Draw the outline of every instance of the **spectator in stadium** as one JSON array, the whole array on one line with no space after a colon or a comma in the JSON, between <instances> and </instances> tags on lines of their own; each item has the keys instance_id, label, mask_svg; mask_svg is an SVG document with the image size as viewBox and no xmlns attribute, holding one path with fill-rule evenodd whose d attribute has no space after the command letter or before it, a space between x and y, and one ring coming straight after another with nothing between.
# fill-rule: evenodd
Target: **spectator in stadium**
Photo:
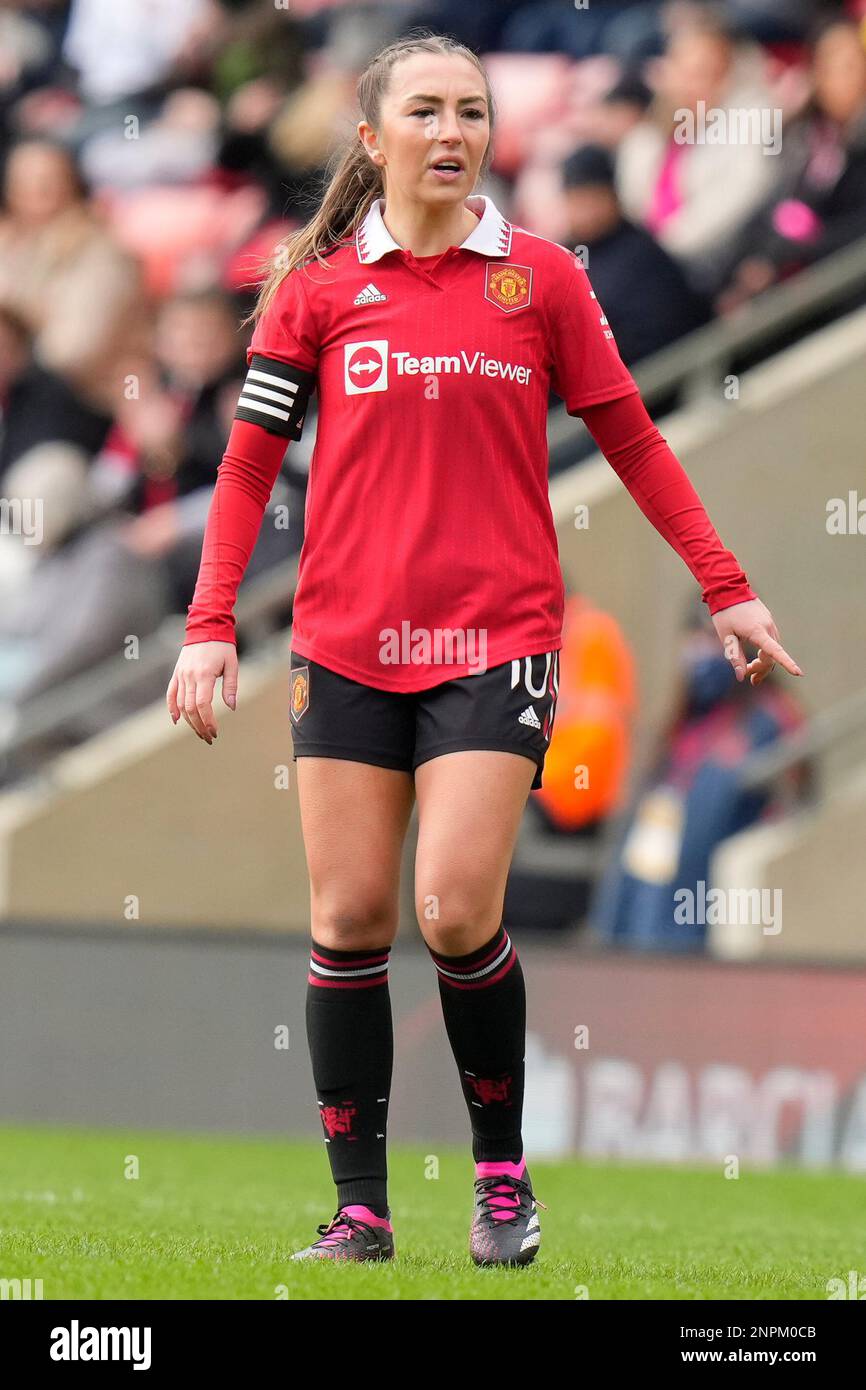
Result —
<instances>
[{"instance_id":1,"label":"spectator in stadium","mask_svg":"<svg viewBox=\"0 0 866 1390\"><path fill-rule=\"evenodd\" d=\"M675 28L658 70L656 100L649 116L624 137L617 154L617 185L626 215L645 226L681 264L697 289L710 294L718 288L718 256L775 185L778 177L778 155L748 128L745 134L734 125L724 143L711 142L702 134L701 115L720 113L714 119L728 125L741 112L774 114L763 76L763 54L744 42L715 15L695 11Z\"/></svg>"},{"instance_id":2,"label":"spectator in stadium","mask_svg":"<svg viewBox=\"0 0 866 1390\"><path fill-rule=\"evenodd\" d=\"M238 307L234 298L217 289L180 293L162 304L156 318L153 362L144 362L136 396L119 395L115 425L93 472L102 495L120 500L130 517L119 524L120 541L133 552L164 564L171 589L167 611L185 611L194 590L209 502L244 373L244 356L237 330ZM251 561L250 576L296 553L302 543L303 491L300 479L293 475L286 524L263 526Z\"/></svg>"},{"instance_id":3,"label":"spectator in stadium","mask_svg":"<svg viewBox=\"0 0 866 1390\"><path fill-rule=\"evenodd\" d=\"M502 47L511 51L534 52L562 52L578 60L606 52L630 61L660 53L663 43L661 21L664 0L594 0L589 4L576 5L573 0L527 0L503 28Z\"/></svg>"},{"instance_id":4,"label":"spectator in stadium","mask_svg":"<svg viewBox=\"0 0 866 1390\"><path fill-rule=\"evenodd\" d=\"M4 521L0 533L0 635L22 631L38 649L38 629L29 630L21 616L27 612L27 586L38 566L88 520L88 489L90 456L77 446L59 441L37 443L21 454L5 473L2 484L4 510ZM5 651L6 672L0 674L0 686L5 690L9 687L9 669L19 674L23 668L21 655ZM55 607L62 610L66 594L58 593Z\"/></svg>"},{"instance_id":5,"label":"spectator in stadium","mask_svg":"<svg viewBox=\"0 0 866 1390\"><path fill-rule=\"evenodd\" d=\"M142 328L144 303L137 263L121 249L91 203L76 162L66 149L45 137L21 139L10 151L4 173L2 210L0 214L0 305L17 312L34 334L34 354L41 365L63 376L90 405L97 409L110 408L112 368L118 353L128 346Z\"/></svg>"},{"instance_id":6,"label":"spectator in stadium","mask_svg":"<svg viewBox=\"0 0 866 1390\"><path fill-rule=\"evenodd\" d=\"M41 544L32 548L39 553L23 577L16 575L11 595L4 591L0 605L0 705L3 717L14 716L29 699L88 669L110 655L119 656L130 632L142 639L154 631L170 608L171 598L165 568L121 542L116 522L107 519L90 525L69 510L68 519L75 529L52 549ZM36 460L49 476L55 467L54 451L63 446L41 446L52 452ZM41 487L34 467L30 467L30 486Z\"/></svg>"},{"instance_id":7,"label":"spectator in stadium","mask_svg":"<svg viewBox=\"0 0 866 1390\"><path fill-rule=\"evenodd\" d=\"M468 5L465 0L295 0L294 9L302 24L306 41L317 49L341 41L348 28L363 30L375 37L377 47L417 26L432 27L451 36L479 52L499 49L501 32L510 15L525 5L525 0L474 0Z\"/></svg>"},{"instance_id":8,"label":"spectator in stadium","mask_svg":"<svg viewBox=\"0 0 866 1390\"><path fill-rule=\"evenodd\" d=\"M840 17L846 6L846 0L725 0L726 11L733 22L760 42L767 45L805 42L816 21Z\"/></svg>"},{"instance_id":9,"label":"spectator in stadium","mask_svg":"<svg viewBox=\"0 0 866 1390\"><path fill-rule=\"evenodd\" d=\"M168 611L183 611L194 587L208 503L244 370L243 352L237 332L237 304L219 289L177 294L160 306L156 317L152 360L143 362L140 371L133 374L136 391L119 393L114 427L94 471L100 488L108 495L126 486L122 504L131 518L120 524L120 539L132 552L165 563L173 592ZM112 471L121 480L118 488L105 486Z\"/></svg>"},{"instance_id":10,"label":"spectator in stadium","mask_svg":"<svg viewBox=\"0 0 866 1390\"><path fill-rule=\"evenodd\" d=\"M243 379L244 367L242 344L237 331L238 308L234 300L217 288L179 293L159 306L156 316L151 377L140 382L140 395L123 395L118 403L118 423L133 444L138 470L129 506L137 513L205 485L213 487L216 464L223 446L227 422L232 417L228 406Z\"/></svg>"},{"instance_id":11,"label":"spectator in stadium","mask_svg":"<svg viewBox=\"0 0 866 1390\"><path fill-rule=\"evenodd\" d=\"M615 188L614 162L608 151L597 145L586 145L574 151L562 168L563 187L568 216L567 243L583 257L595 290L611 324L623 360L629 367L707 322L710 316L709 304L688 283L682 269L646 230L625 219Z\"/></svg>"},{"instance_id":12,"label":"spectator in stadium","mask_svg":"<svg viewBox=\"0 0 866 1390\"><path fill-rule=\"evenodd\" d=\"M815 40L812 56L812 98L805 112L786 127L779 188L746 225L731 252L729 281L718 302L719 311L728 312L779 280L866 235L866 45L861 25L843 18L828 24Z\"/></svg>"},{"instance_id":13,"label":"spectator in stadium","mask_svg":"<svg viewBox=\"0 0 866 1390\"><path fill-rule=\"evenodd\" d=\"M465 0L416 0L409 7L409 13L401 31L417 25L427 26L447 33L478 52L497 50L501 45L502 32L510 17L525 5L525 0L475 0L468 6Z\"/></svg>"},{"instance_id":14,"label":"spectator in stadium","mask_svg":"<svg viewBox=\"0 0 866 1390\"><path fill-rule=\"evenodd\" d=\"M740 773L747 756L799 728L804 719L797 702L770 679L755 693L738 684L702 609L688 615L683 631L679 667L684 673L674 716L661 738L659 753L620 830L611 862L599 885L590 917L591 930L608 945L643 951L702 951L706 943L706 924L680 922L675 914L680 889L699 894L698 883L711 884L711 858L721 840L773 815L808 791L808 768L801 766L791 772L782 786L747 789L740 784Z\"/></svg>"},{"instance_id":15,"label":"spectator in stadium","mask_svg":"<svg viewBox=\"0 0 866 1390\"><path fill-rule=\"evenodd\" d=\"M24 454L35 446L53 441L79 445L89 456L101 447L110 425L110 417L88 407L63 378L41 366L33 358L31 333L28 324L15 312L0 305L0 485L8 469Z\"/></svg>"},{"instance_id":16,"label":"spectator in stadium","mask_svg":"<svg viewBox=\"0 0 866 1390\"><path fill-rule=\"evenodd\" d=\"M167 95L158 114L141 128L138 136L135 160L129 159L129 139L122 125L116 125L92 137L83 148L80 156L82 168L93 189L107 187L117 192L149 185L191 183L207 175L214 163L218 149L220 128L220 105L212 94L193 87L184 87Z\"/></svg>"},{"instance_id":17,"label":"spectator in stadium","mask_svg":"<svg viewBox=\"0 0 866 1390\"><path fill-rule=\"evenodd\" d=\"M35 17L5 5L0 13L0 106L0 121L5 143L5 130L9 110L20 96L33 84L49 76L55 56L55 50L49 35Z\"/></svg>"},{"instance_id":18,"label":"spectator in stadium","mask_svg":"<svg viewBox=\"0 0 866 1390\"><path fill-rule=\"evenodd\" d=\"M611 88L605 93L593 112L593 126L592 143L599 143L612 150L616 149L625 137L645 117L653 102L653 93L638 70L625 70Z\"/></svg>"},{"instance_id":19,"label":"spectator in stadium","mask_svg":"<svg viewBox=\"0 0 866 1390\"><path fill-rule=\"evenodd\" d=\"M185 611L194 587L208 506L243 375L243 355L237 332L237 306L230 296L212 290L175 296L158 309L151 357L124 360L123 379L134 389L119 392L114 423L85 480L83 459L76 452L32 452L14 472L15 496L36 498L53 491L58 501L44 509L54 520L44 544L29 546L19 541L0 557L0 695L12 707L118 651L126 632L147 636L168 613ZM287 526L263 526L250 574L286 557L300 545L301 510L294 508Z\"/></svg>"},{"instance_id":20,"label":"spectator in stadium","mask_svg":"<svg viewBox=\"0 0 866 1390\"><path fill-rule=\"evenodd\" d=\"M211 0L125 0L119 7L114 0L73 0L61 56L74 78L75 91L83 103L83 111L68 136L78 150L91 135L116 125L131 116L142 122L157 114L170 87L186 80L195 67L199 55L221 30L224 18L220 5Z\"/></svg>"}]
</instances>

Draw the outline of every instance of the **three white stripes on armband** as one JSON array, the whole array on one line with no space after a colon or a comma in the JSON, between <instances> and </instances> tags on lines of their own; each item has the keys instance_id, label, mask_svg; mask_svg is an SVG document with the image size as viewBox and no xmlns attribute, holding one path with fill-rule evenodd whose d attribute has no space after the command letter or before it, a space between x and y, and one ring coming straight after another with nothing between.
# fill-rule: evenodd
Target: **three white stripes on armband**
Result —
<instances>
[{"instance_id":1,"label":"three white stripes on armband","mask_svg":"<svg viewBox=\"0 0 866 1390\"><path fill-rule=\"evenodd\" d=\"M249 368L238 404L265 414L288 421L298 388L297 384L260 370Z\"/></svg>"}]
</instances>

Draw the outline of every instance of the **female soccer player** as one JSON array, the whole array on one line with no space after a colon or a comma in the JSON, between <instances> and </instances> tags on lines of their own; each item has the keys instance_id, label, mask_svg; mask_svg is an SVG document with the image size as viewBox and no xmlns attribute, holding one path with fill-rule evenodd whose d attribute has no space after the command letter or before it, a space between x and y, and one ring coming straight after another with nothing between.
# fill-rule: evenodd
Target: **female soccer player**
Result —
<instances>
[{"instance_id":1,"label":"female soccer player","mask_svg":"<svg viewBox=\"0 0 866 1390\"><path fill-rule=\"evenodd\" d=\"M298 440L314 386L320 403L293 620L290 708L303 833L310 880L312 945L305 1017L318 1102L337 1198L337 1214L295 1258L388 1259L395 1253L386 1186L386 1128L393 1049L387 961L398 924L398 867L414 795L419 815L415 883L418 923L435 966L443 1013L471 1122L476 1194L469 1249L477 1265L529 1264L540 1242L539 1219L521 1139L526 995L520 961L501 920L506 879L524 803L539 780L555 711L564 593L548 491L547 417L550 386L581 416L637 503L694 573L738 677L760 682L775 663L801 674L780 644L772 617L714 531L686 475L645 411L580 261L563 247L507 222L489 197L471 196L489 166L494 110L489 81L476 55L453 40L426 32L393 42L373 59L359 81L360 121L311 222L278 254L257 304L246 378L215 488L186 636L167 694L168 707L210 745L218 733L212 703L216 678L229 708L237 701L234 601L289 439ZM744 640L760 649L747 665Z\"/></svg>"}]
</instances>

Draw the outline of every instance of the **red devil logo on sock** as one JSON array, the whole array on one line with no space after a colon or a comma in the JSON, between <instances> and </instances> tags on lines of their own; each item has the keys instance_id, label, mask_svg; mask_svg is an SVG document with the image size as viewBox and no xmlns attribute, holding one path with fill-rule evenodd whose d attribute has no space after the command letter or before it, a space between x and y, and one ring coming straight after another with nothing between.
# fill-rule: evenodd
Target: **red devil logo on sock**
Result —
<instances>
[{"instance_id":1,"label":"red devil logo on sock","mask_svg":"<svg viewBox=\"0 0 866 1390\"><path fill-rule=\"evenodd\" d=\"M352 1119L357 1113L356 1106L347 1104L342 1106L322 1106L321 1111L321 1117L329 1137L332 1138L339 1134L350 1135L352 1126Z\"/></svg>"},{"instance_id":2,"label":"red devil logo on sock","mask_svg":"<svg viewBox=\"0 0 866 1390\"><path fill-rule=\"evenodd\" d=\"M482 1104L488 1104L492 1102L510 1102L510 1091L513 1079L510 1075L495 1079L482 1079L467 1073L467 1080Z\"/></svg>"}]
</instances>

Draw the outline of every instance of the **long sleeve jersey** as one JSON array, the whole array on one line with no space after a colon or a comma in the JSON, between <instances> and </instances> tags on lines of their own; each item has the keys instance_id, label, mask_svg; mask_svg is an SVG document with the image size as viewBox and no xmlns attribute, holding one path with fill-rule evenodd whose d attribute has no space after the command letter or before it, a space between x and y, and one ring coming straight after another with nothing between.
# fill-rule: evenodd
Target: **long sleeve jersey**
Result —
<instances>
[{"instance_id":1,"label":"long sleeve jersey","mask_svg":"<svg viewBox=\"0 0 866 1390\"><path fill-rule=\"evenodd\" d=\"M418 659L399 666L381 655L392 633L486 632L487 665L561 647L564 590L548 490L547 412L550 388L562 397L570 414L582 416L603 453L649 520L687 563L711 612L754 597L744 573L713 528L693 485L644 408L580 260L565 248L506 222L488 197L467 200L480 219L466 241L437 256L417 258L393 241L376 200L354 234L320 262L312 261L289 272L257 325L247 354L248 372L214 490L198 581L188 617L186 641L235 640L233 605L289 440L300 438L311 394L318 391L319 417L306 500L305 529L293 615L293 650L352 679L383 689L411 692L469 673L470 669Z\"/></svg>"}]
</instances>

